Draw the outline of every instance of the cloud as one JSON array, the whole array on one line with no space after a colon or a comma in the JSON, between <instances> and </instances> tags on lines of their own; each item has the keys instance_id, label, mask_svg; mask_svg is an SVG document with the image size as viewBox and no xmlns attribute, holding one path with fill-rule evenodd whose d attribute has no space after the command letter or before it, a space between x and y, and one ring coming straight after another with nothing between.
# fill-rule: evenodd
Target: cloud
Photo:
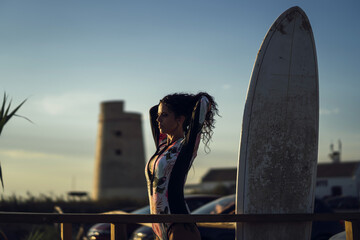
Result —
<instances>
[{"instance_id":1,"label":"cloud","mask_svg":"<svg viewBox=\"0 0 360 240\"><path fill-rule=\"evenodd\" d=\"M231 85L229 84L224 84L223 86L222 84L222 89L227 90L231 88Z\"/></svg>"},{"instance_id":2,"label":"cloud","mask_svg":"<svg viewBox=\"0 0 360 240\"><path fill-rule=\"evenodd\" d=\"M331 109L320 109L320 115L335 115L340 113L338 112L340 112L338 108L335 108Z\"/></svg>"},{"instance_id":3,"label":"cloud","mask_svg":"<svg viewBox=\"0 0 360 240\"><path fill-rule=\"evenodd\" d=\"M46 163L50 164L59 163L66 165L65 163L70 163L75 164L74 160L76 160L76 163L79 164L90 159L92 160L93 158L92 156L75 154L67 153L54 153L42 151L35 151L19 149L2 149L0 152L0 162L4 160L12 163L16 163L23 164L27 162L32 163L41 163L45 164Z\"/></svg>"},{"instance_id":4,"label":"cloud","mask_svg":"<svg viewBox=\"0 0 360 240\"><path fill-rule=\"evenodd\" d=\"M44 111L49 114L54 116L67 115L78 115L83 114L88 108L93 109L97 107L103 98L101 94L90 92L69 92L61 94L45 96L41 99L39 104Z\"/></svg>"},{"instance_id":5,"label":"cloud","mask_svg":"<svg viewBox=\"0 0 360 240\"><path fill-rule=\"evenodd\" d=\"M9 159L20 160L35 160L33 159L42 160L50 160L48 159L57 160L63 159L66 157L61 155L55 154L42 152L28 151L15 149L11 149L9 150L0 150L0 153L1 159Z\"/></svg>"}]
</instances>

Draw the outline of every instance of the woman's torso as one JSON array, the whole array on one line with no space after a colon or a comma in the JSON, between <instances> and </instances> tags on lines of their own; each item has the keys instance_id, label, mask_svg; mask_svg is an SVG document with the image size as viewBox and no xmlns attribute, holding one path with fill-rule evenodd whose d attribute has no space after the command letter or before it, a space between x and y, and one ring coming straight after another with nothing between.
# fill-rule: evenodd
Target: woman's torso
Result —
<instances>
[{"instance_id":1,"label":"woman's torso","mask_svg":"<svg viewBox=\"0 0 360 240\"><path fill-rule=\"evenodd\" d=\"M160 146L154 155L148 162L145 170L148 190L151 214L168 214L172 213L172 209L181 205L182 209L185 209L184 214L189 213L188 209L184 200L169 196L169 188L179 188L176 190L182 192L183 184L186 179L188 167L181 166L179 162L177 164L178 156L183 146L183 139L180 139L170 145L162 144ZM160 224L153 224L153 229L156 235L162 239L166 239L167 235L167 229L172 225L168 223ZM178 179L178 176L183 176L182 179ZM179 172L184 170L186 168L186 172ZM179 180L181 181L179 185Z\"/></svg>"}]
</instances>

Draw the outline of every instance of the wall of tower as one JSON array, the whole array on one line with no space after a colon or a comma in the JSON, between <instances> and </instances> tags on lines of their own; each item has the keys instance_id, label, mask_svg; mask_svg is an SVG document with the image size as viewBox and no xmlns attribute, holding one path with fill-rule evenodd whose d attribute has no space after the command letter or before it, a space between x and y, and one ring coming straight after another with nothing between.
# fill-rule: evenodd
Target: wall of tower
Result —
<instances>
[{"instance_id":1,"label":"wall of tower","mask_svg":"<svg viewBox=\"0 0 360 240\"><path fill-rule=\"evenodd\" d=\"M102 102L99 118L96 151L95 176L94 197L96 199L112 198L116 197L138 199L145 199L147 195L144 173L145 163L145 156L142 129L141 114L135 113L125 113L123 107L125 102L121 101Z\"/></svg>"}]
</instances>

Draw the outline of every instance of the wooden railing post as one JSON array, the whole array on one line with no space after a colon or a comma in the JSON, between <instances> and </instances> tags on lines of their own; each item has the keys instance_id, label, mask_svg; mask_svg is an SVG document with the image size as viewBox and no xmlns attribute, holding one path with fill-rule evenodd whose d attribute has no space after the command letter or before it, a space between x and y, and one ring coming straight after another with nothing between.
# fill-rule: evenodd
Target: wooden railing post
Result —
<instances>
[{"instance_id":1,"label":"wooden railing post","mask_svg":"<svg viewBox=\"0 0 360 240\"><path fill-rule=\"evenodd\" d=\"M118 240L127 239L126 226L125 224L115 224L111 223L111 240Z\"/></svg>"},{"instance_id":2,"label":"wooden railing post","mask_svg":"<svg viewBox=\"0 0 360 240\"><path fill-rule=\"evenodd\" d=\"M72 240L72 224L70 223L61 223L61 240Z\"/></svg>"},{"instance_id":3,"label":"wooden railing post","mask_svg":"<svg viewBox=\"0 0 360 240\"><path fill-rule=\"evenodd\" d=\"M347 240L355 240L360 239L360 220L354 220L352 221L345 221L346 239Z\"/></svg>"}]
</instances>

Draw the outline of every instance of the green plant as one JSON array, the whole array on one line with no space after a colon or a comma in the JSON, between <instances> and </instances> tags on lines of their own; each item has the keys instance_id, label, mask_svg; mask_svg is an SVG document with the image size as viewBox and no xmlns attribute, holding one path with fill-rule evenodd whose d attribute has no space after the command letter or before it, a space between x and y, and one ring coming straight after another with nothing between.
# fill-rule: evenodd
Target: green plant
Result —
<instances>
[{"instance_id":1,"label":"green plant","mask_svg":"<svg viewBox=\"0 0 360 240\"><path fill-rule=\"evenodd\" d=\"M58 230L53 226L55 225L33 225L31 232L26 236L22 239L25 240L60 240L60 234Z\"/></svg>"},{"instance_id":2,"label":"green plant","mask_svg":"<svg viewBox=\"0 0 360 240\"><path fill-rule=\"evenodd\" d=\"M42 232L42 231L38 229L39 230L35 230L31 231L30 235L25 239L23 240L42 240L44 236L44 232Z\"/></svg>"},{"instance_id":3,"label":"green plant","mask_svg":"<svg viewBox=\"0 0 360 240\"><path fill-rule=\"evenodd\" d=\"M1 109L0 110L0 136L6 123L14 116L20 116L15 114L26 101L26 99L22 102L14 109L11 111L10 112L11 103L11 99L9 103L6 102L8 102L8 98L5 92L4 95ZM0 166L0 179L3 189L4 187L1 165Z\"/></svg>"}]
</instances>

